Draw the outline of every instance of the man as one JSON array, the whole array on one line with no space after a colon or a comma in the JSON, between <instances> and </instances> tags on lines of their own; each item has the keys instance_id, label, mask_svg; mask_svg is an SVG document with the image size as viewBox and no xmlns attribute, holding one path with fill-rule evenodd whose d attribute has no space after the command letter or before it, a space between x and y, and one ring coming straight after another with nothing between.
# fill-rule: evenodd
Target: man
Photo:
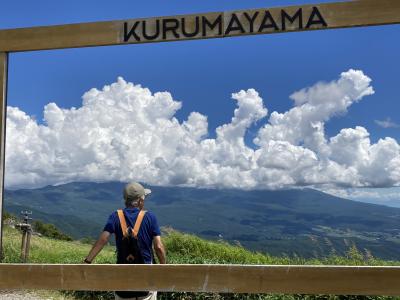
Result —
<instances>
[{"instance_id":1,"label":"man","mask_svg":"<svg viewBox=\"0 0 400 300\"><path fill-rule=\"evenodd\" d=\"M110 215L102 233L83 262L90 264L107 243L112 233L115 234L117 254L117 263L133 263L128 258L124 257L126 242L126 232L135 228L137 224L141 222L140 227L137 233L136 238L138 248L141 258L140 263L151 264L153 260L152 246L153 244L157 256L161 264L166 264L166 256L164 247L160 235L160 231L157 220L155 215L150 212L143 212L145 197L152 192L145 188L140 184L136 182L132 182L125 186L123 193L126 208L115 212ZM157 292L149 292L148 296L136 296L130 299L147 299L149 300L156 299ZM120 297L116 294L115 299L129 299ZM118 292L122 297L124 294ZM128 225L128 231L126 228Z\"/></svg>"}]
</instances>

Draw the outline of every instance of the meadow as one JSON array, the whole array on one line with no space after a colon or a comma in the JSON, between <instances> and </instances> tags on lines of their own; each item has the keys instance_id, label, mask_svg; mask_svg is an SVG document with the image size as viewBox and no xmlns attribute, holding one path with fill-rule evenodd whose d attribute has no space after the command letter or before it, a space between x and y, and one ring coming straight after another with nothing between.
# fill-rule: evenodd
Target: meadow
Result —
<instances>
[{"instance_id":1,"label":"meadow","mask_svg":"<svg viewBox=\"0 0 400 300\"><path fill-rule=\"evenodd\" d=\"M295 264L334 265L400 265L400 261L390 261L378 259L364 254L355 247L351 246L345 256L331 255L325 258L313 259L305 259L300 257L276 256L249 251L239 245L231 245L223 241L208 241L193 235L181 233L171 229L164 229L164 242L167 249L168 262L179 264L263 264L280 265ZM68 241L35 235L32 237L29 263L81 263L91 247L91 244L80 241ZM288 300L303 299L400 299L400 297L368 296L353 296L313 295L286 295L252 294L222 294L202 293L164 292L159 294L159 299L277 299ZM4 227L4 241L5 263L19 263L21 233L8 225ZM51 295L55 299L113 299L113 292L93 292L61 291ZM113 263L115 259L114 247L109 245L99 254L94 263Z\"/></svg>"}]
</instances>

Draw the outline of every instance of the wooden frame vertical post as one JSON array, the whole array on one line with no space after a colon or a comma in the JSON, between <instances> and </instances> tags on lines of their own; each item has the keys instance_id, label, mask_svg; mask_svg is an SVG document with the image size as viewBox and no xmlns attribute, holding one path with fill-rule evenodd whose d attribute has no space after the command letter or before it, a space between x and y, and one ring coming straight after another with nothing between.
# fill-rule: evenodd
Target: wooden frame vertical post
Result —
<instances>
[{"instance_id":1,"label":"wooden frame vertical post","mask_svg":"<svg viewBox=\"0 0 400 300\"><path fill-rule=\"evenodd\" d=\"M0 260L4 259L3 258L3 211L4 189L4 182L5 160L5 150L6 128L6 119L7 97L7 90L8 68L8 52L0 52Z\"/></svg>"}]
</instances>

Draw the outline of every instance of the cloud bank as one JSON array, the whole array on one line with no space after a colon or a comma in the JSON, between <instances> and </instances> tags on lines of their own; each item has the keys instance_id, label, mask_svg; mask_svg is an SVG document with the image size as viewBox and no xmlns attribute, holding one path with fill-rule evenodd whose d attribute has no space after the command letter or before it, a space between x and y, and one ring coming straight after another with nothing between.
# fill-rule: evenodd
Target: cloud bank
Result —
<instances>
[{"instance_id":1,"label":"cloud bank","mask_svg":"<svg viewBox=\"0 0 400 300\"><path fill-rule=\"evenodd\" d=\"M387 137L374 144L370 141L367 129L360 127L342 129L336 136L327 137L324 129L325 123L335 116L345 114L351 105L374 93L370 79L362 71L350 70L341 74L338 79L330 82L320 82L292 94L293 108L283 113L273 111L267 119L268 111L258 93L253 89L232 94L232 98L237 105L230 123L216 127L216 139L208 138L209 129L206 116L193 111L184 122L179 122L174 116L182 105L167 92L152 93L149 89L127 82L121 78L101 90L91 89L83 95L83 102L80 108L62 109L52 102L44 107L44 124L39 124L31 117L16 107L7 107L6 186L10 188L21 187L32 187L76 181L123 181L138 180L149 184L206 187L230 187L248 189L262 188L271 189L300 186L368 187L400 186L400 146L394 139ZM257 122L263 124L254 139L255 149L247 146L244 139L247 129Z\"/></svg>"}]
</instances>

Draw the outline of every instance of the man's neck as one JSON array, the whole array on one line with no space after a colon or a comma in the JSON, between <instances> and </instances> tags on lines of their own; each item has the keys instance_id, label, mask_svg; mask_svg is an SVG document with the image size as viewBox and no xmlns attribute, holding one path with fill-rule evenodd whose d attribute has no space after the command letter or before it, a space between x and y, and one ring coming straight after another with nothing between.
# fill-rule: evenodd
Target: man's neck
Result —
<instances>
[{"instance_id":1,"label":"man's neck","mask_svg":"<svg viewBox=\"0 0 400 300\"><path fill-rule=\"evenodd\" d=\"M139 209L139 207L135 206L126 206L127 209Z\"/></svg>"}]
</instances>

